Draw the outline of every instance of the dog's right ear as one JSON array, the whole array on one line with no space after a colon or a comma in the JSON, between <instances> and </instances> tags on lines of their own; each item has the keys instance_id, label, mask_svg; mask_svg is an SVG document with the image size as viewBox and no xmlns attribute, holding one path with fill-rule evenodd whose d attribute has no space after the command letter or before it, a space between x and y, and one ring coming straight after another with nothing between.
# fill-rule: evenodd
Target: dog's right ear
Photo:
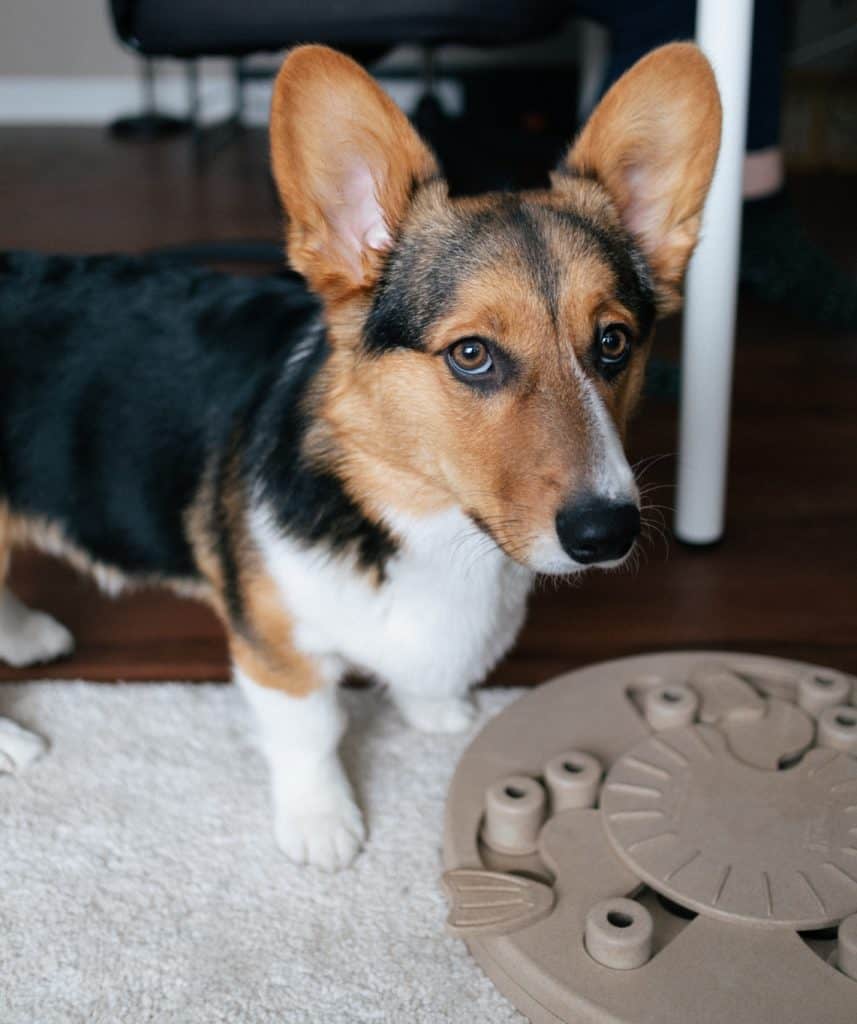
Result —
<instances>
[{"instance_id":1,"label":"dog's right ear","mask_svg":"<svg viewBox=\"0 0 857 1024\"><path fill-rule=\"evenodd\" d=\"M432 153L418 136L403 113L363 69L351 59L325 46L302 46L289 53L275 82L270 125L272 168L288 220L287 245L290 264L307 278L312 289L332 301L372 286L380 273L384 251L392 245L416 186L439 173Z\"/></svg>"}]
</instances>

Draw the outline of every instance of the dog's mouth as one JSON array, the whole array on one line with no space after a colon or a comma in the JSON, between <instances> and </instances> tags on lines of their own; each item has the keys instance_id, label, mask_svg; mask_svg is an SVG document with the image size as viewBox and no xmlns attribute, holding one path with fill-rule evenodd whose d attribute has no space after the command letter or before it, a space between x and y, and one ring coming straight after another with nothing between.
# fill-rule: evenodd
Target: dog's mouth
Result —
<instances>
[{"instance_id":1,"label":"dog's mouth","mask_svg":"<svg viewBox=\"0 0 857 1024\"><path fill-rule=\"evenodd\" d=\"M570 525L568 517L558 514L555 528L535 534L511 536L501 528L502 519L494 523L473 510L467 514L480 531L490 538L507 557L526 568L543 575L565 575L582 573L590 569L610 570L621 567L631 556L640 532L640 516L638 506L633 502L610 502L599 516L597 509L591 514L577 512L574 524Z\"/></svg>"},{"instance_id":2,"label":"dog's mouth","mask_svg":"<svg viewBox=\"0 0 857 1024\"><path fill-rule=\"evenodd\" d=\"M574 557L565 550L557 537L547 534L533 545L525 564L534 571L542 575L563 576L583 573L592 569L610 570L621 567L631 556L636 544L636 539L630 541L626 548L619 553L597 557L589 557L584 561Z\"/></svg>"}]
</instances>

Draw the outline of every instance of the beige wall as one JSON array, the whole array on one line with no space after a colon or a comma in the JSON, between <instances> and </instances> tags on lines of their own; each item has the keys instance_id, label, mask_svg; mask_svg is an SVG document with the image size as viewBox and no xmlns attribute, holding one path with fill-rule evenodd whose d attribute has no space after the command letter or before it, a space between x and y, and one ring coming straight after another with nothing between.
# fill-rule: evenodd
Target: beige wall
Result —
<instances>
[{"instance_id":1,"label":"beige wall","mask_svg":"<svg viewBox=\"0 0 857 1024\"><path fill-rule=\"evenodd\" d=\"M0 123L104 123L139 107L138 60L120 45L113 33L107 0L0 0ZM496 52L489 56L471 51L448 50L439 61L439 73L445 60L457 63L504 60L514 63L552 63L573 61L578 50L573 29L542 46L515 48L507 54ZM209 58L201 66L203 120L213 120L228 112L231 95L226 62ZM187 99L179 61L165 60L158 63L157 93L159 106L167 112L185 113ZM420 66L419 55L405 47L394 53L392 61L417 74ZM250 121L266 122L269 101L266 94L247 104ZM449 100L447 84L439 76L438 87L453 111L460 100Z\"/></svg>"},{"instance_id":2,"label":"beige wall","mask_svg":"<svg viewBox=\"0 0 857 1024\"><path fill-rule=\"evenodd\" d=\"M108 10L108 0L0 0L0 76L61 76L134 74L134 59L123 49L114 36ZM577 38L574 27L569 26L565 32L548 43L511 49L508 54L491 54L491 61L504 60L513 63L567 63L575 60ZM444 55L445 59L456 64L479 63L481 54L449 48ZM419 66L418 60L406 49L395 62Z\"/></svg>"},{"instance_id":3,"label":"beige wall","mask_svg":"<svg viewBox=\"0 0 857 1024\"><path fill-rule=\"evenodd\" d=\"M113 36L107 0L0 0L0 76L38 75L61 76L134 74L134 62Z\"/></svg>"}]
</instances>

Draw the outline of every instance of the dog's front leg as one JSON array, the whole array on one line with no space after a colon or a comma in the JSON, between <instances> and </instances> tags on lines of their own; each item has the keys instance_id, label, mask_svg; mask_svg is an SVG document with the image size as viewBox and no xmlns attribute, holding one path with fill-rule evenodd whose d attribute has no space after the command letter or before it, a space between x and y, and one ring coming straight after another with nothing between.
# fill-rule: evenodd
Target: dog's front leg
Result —
<instances>
[{"instance_id":1,"label":"dog's front leg","mask_svg":"<svg viewBox=\"0 0 857 1024\"><path fill-rule=\"evenodd\" d=\"M473 721L475 712L472 702L467 694L450 695L439 698L392 690L393 699L402 716L410 726L420 731L432 733L451 733L465 731Z\"/></svg>"},{"instance_id":2,"label":"dog's front leg","mask_svg":"<svg viewBox=\"0 0 857 1024\"><path fill-rule=\"evenodd\" d=\"M255 651L245 640L233 641L234 675L256 714L261 743L270 765L275 834L279 846L291 860L333 871L346 867L354 859L365 837L364 823L336 750L346 725L346 716L338 701L338 683L342 670L336 659L310 659L294 651L280 652L272 659L272 652Z\"/></svg>"},{"instance_id":3,"label":"dog's front leg","mask_svg":"<svg viewBox=\"0 0 857 1024\"><path fill-rule=\"evenodd\" d=\"M469 695L471 681L467 676L455 670L445 672L438 664L439 658L435 658L431 663L411 665L407 671L389 677L389 690L392 700L407 723L417 730L432 733L452 733L466 730L473 721L475 710Z\"/></svg>"}]
</instances>

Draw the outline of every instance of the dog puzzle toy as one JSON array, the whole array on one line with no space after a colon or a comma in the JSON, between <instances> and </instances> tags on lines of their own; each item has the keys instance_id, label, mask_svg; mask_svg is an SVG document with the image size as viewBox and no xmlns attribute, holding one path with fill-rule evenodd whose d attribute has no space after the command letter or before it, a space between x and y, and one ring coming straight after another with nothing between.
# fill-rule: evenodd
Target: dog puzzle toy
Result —
<instances>
[{"instance_id":1,"label":"dog puzzle toy","mask_svg":"<svg viewBox=\"0 0 857 1024\"><path fill-rule=\"evenodd\" d=\"M452 781L447 804L444 851L449 931L461 937L498 988L535 1024L721 1024L725 1020L770 1024L856 1024L857 1012L857 680L829 669L777 659L725 653L681 652L621 659L569 673L530 692L487 724L464 754Z\"/></svg>"}]
</instances>

